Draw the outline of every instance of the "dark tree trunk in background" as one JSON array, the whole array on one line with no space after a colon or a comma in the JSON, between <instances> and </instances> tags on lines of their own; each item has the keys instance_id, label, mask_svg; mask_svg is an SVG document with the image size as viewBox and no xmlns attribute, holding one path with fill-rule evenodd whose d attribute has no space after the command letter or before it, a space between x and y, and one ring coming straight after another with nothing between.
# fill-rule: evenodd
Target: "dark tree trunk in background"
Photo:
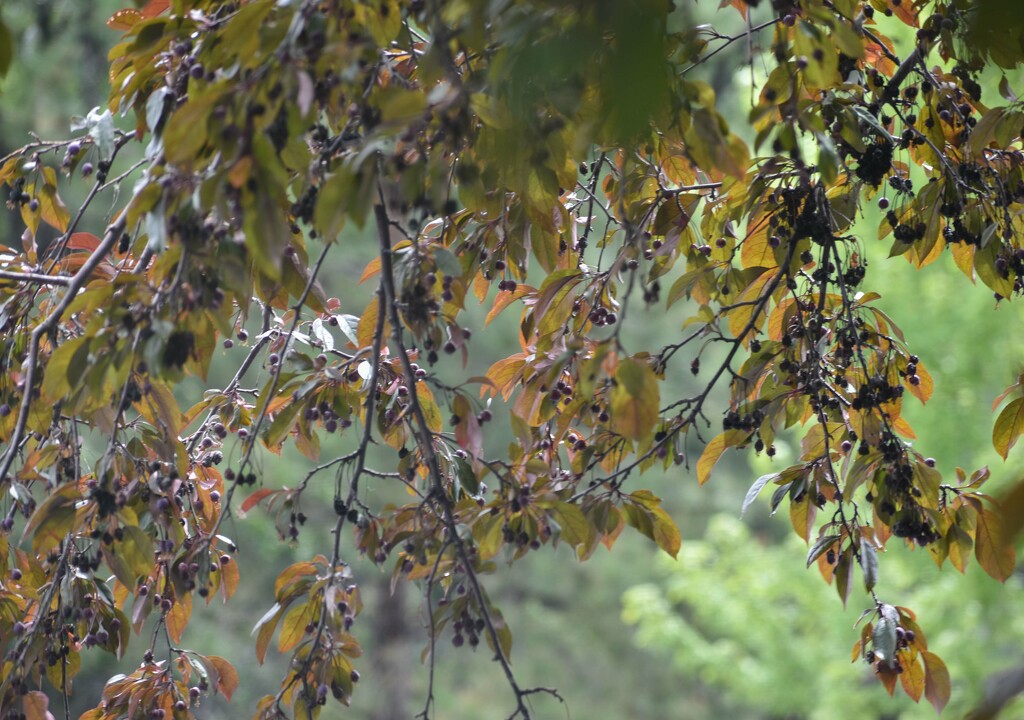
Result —
<instances>
[{"instance_id":1,"label":"dark tree trunk in background","mask_svg":"<svg viewBox=\"0 0 1024 720\"><path fill-rule=\"evenodd\" d=\"M377 650L371 654L373 665L372 674L380 695L369 716L370 720L393 720L412 716L409 710L409 679L415 670L411 660L419 655L409 650L416 629L409 624L406 598L408 593L407 583L397 583L393 594L390 589L390 578L384 575L378 584L372 616L373 643Z\"/></svg>"}]
</instances>

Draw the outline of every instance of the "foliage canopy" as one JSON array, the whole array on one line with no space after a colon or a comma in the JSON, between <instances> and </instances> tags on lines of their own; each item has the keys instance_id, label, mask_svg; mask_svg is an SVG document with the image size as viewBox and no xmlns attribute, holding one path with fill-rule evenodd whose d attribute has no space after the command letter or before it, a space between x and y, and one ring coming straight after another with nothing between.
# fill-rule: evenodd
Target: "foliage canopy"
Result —
<instances>
[{"instance_id":1,"label":"foliage canopy","mask_svg":"<svg viewBox=\"0 0 1024 720\"><path fill-rule=\"evenodd\" d=\"M944 707L950 678L911 610L885 598L879 553L889 543L916 544L962 571L973 554L986 573L1005 581L1016 559L1000 504L981 490L989 471L952 471L950 483L914 447L902 403L929 401L933 378L871 291L862 240L849 230L869 200L886 211L877 236L919 270L948 251L965 275L1007 302L1024 291L1024 158L1019 143L1024 114L1005 79L1002 101L981 97L980 76L1024 62L1021 34L988 4L954 0L732 0L720 11L747 21L735 35L687 22L687 9L661 0L469 3L435 0L150 0L111 17L110 104L74 122L72 139L35 141L0 160L0 180L26 228L0 269L0 438L0 482L7 497L0 541L0 704L36 719L49 716L41 683L65 690L87 648L143 656L137 671L110 681L87 720L140 716L187 718L206 691L231 695L240 680L228 660L181 648L194 602L230 598L241 581L224 521L261 506L275 517L283 540L300 535L315 476L334 474L334 547L279 572L271 606L253 630L260 660L272 645L293 658L279 689L256 707L257 718L314 717L331 697L347 703L358 679L360 592L346 559L359 552L425 591L430 661L437 640L488 646L512 687L512 716L531 717L530 699L556 690L520 686L510 663L511 634L480 576L551 544L566 543L583 560L631 526L674 557L681 535L657 496L633 484L651 466L691 465L703 485L726 450L746 448L772 456L778 433L800 433L800 459L752 484L745 507L766 488L844 604L857 583L872 597L852 654L872 664L883 686ZM729 128L703 72L742 42L765 75L757 80L747 128ZM473 355L471 307L481 303L488 317L518 311L520 351L457 383L442 379ZM361 243L352 227L372 229L376 255L361 276L376 291L364 308L356 290L322 275L325 259ZM1004 459L1024 431L1024 379L998 399L992 442ZM625 327L645 306L681 314L679 334L654 347L632 347ZM260 457L290 445L320 465L297 484L262 477ZM237 372L227 385L190 399L174 391L183 377L205 377L219 347L230 349ZM512 409L507 453L495 457L483 448L499 397ZM664 380L686 371L703 379L702 392L669 397ZM349 454L321 458L321 438L341 431L356 438ZM81 225L86 208L106 201L113 221L96 235ZM376 504L370 484L402 485L409 495L403 506ZM64 185L85 180L91 189L73 214L61 198ZM377 444L394 450L390 467L371 468L367 452ZM729 392L720 420L708 401L719 384ZM904 53L891 38L908 27L914 40ZM9 42L0 42L0 73L10 65ZM134 165L121 159L133 144L143 151ZM157 631L130 642L152 618Z\"/></svg>"}]
</instances>

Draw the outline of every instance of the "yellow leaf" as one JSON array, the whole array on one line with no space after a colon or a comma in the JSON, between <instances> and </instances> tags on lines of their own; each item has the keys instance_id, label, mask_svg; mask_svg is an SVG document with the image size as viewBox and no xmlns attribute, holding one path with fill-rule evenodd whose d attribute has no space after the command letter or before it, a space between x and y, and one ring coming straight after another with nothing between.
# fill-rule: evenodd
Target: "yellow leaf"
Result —
<instances>
[{"instance_id":1,"label":"yellow leaf","mask_svg":"<svg viewBox=\"0 0 1024 720\"><path fill-rule=\"evenodd\" d=\"M281 624L281 630L278 641L279 652L285 653L297 646L305 634L306 628L313 619L313 603L306 602L293 607L285 616Z\"/></svg>"},{"instance_id":2,"label":"yellow leaf","mask_svg":"<svg viewBox=\"0 0 1024 720\"><path fill-rule=\"evenodd\" d=\"M974 262L975 246L962 242L949 243L954 261L957 267L974 283Z\"/></svg>"},{"instance_id":3,"label":"yellow leaf","mask_svg":"<svg viewBox=\"0 0 1024 720\"><path fill-rule=\"evenodd\" d=\"M42 220L63 233L67 230L70 219L70 212L58 195L54 185L45 184L39 194L40 212Z\"/></svg>"},{"instance_id":4,"label":"yellow leaf","mask_svg":"<svg viewBox=\"0 0 1024 720\"><path fill-rule=\"evenodd\" d=\"M654 525L654 539L656 544L673 558L677 558L681 543L681 534L676 524L664 509L658 507L649 511Z\"/></svg>"},{"instance_id":5,"label":"yellow leaf","mask_svg":"<svg viewBox=\"0 0 1024 720\"><path fill-rule=\"evenodd\" d=\"M1017 398L1004 408L996 420L993 430L993 444L1000 456L1006 459L1009 451L1014 445L1024 431L1024 398Z\"/></svg>"},{"instance_id":6,"label":"yellow leaf","mask_svg":"<svg viewBox=\"0 0 1024 720\"><path fill-rule=\"evenodd\" d=\"M747 238L743 241L741 255L743 267L747 268L762 267L768 269L777 267L778 263L775 256L775 250L769 243L769 235L766 215L760 214L751 220Z\"/></svg>"},{"instance_id":7,"label":"yellow leaf","mask_svg":"<svg viewBox=\"0 0 1024 720\"><path fill-rule=\"evenodd\" d=\"M356 334L360 348L369 347L372 345L377 324L377 320L379 308L379 300L375 297L370 300L359 320ZM374 357L371 361L377 361Z\"/></svg>"},{"instance_id":8,"label":"yellow leaf","mask_svg":"<svg viewBox=\"0 0 1024 720\"><path fill-rule=\"evenodd\" d=\"M616 384L611 393L611 427L614 432L634 440L640 440L650 435L658 421L659 413L659 387L657 378L649 366L630 357L619 364L615 374Z\"/></svg>"},{"instance_id":9,"label":"yellow leaf","mask_svg":"<svg viewBox=\"0 0 1024 720\"><path fill-rule=\"evenodd\" d=\"M903 688L907 695L916 702L919 701L924 691L926 682L926 675L924 670L917 658L911 659L904 657L902 663L904 671L900 675L900 681Z\"/></svg>"},{"instance_id":10,"label":"yellow leaf","mask_svg":"<svg viewBox=\"0 0 1024 720\"><path fill-rule=\"evenodd\" d=\"M745 288L735 299L733 309L727 311L729 330L734 337L739 338L749 328L753 329L763 323L762 307L757 304L764 293L765 288L776 275L777 271L773 269L765 271ZM757 316L753 315L757 311Z\"/></svg>"},{"instance_id":11,"label":"yellow leaf","mask_svg":"<svg viewBox=\"0 0 1024 720\"><path fill-rule=\"evenodd\" d=\"M522 379L522 372L526 364L527 355L523 353L517 353L494 363L487 371L486 376L491 381L491 385L482 385L480 393L482 398L485 393L492 395L500 393L507 402L513 391L518 381Z\"/></svg>"},{"instance_id":12,"label":"yellow leaf","mask_svg":"<svg viewBox=\"0 0 1024 720\"><path fill-rule=\"evenodd\" d=\"M992 577L1002 582L1006 581L1013 572L1015 564L1015 552L1013 546L1008 542L1000 515L984 507L977 515L977 524L975 538L975 553L981 567Z\"/></svg>"},{"instance_id":13,"label":"yellow leaf","mask_svg":"<svg viewBox=\"0 0 1024 720\"><path fill-rule=\"evenodd\" d=\"M749 433L741 430L728 430L716 436L706 445L697 463L697 475L699 484L703 485L709 478L712 469L727 449L745 443L749 438Z\"/></svg>"}]
</instances>

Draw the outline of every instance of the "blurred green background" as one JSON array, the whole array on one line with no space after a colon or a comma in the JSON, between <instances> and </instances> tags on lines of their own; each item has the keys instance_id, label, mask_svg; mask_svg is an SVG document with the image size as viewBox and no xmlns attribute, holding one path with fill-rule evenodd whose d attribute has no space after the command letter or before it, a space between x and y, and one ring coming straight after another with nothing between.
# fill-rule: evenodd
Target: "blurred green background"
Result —
<instances>
[{"instance_id":1,"label":"blurred green background","mask_svg":"<svg viewBox=\"0 0 1024 720\"><path fill-rule=\"evenodd\" d=\"M888 697L864 664L850 664L850 649L858 635L853 625L868 599L856 589L846 610L814 569L804 570L805 551L784 517L770 518L763 498L740 520L739 509L748 485L773 464L781 469L794 458L783 439L776 459L735 453L719 464L714 480L702 489L684 468L632 480L662 496L683 532L683 550L675 563L634 533L625 533L612 552L601 551L583 565L566 549L538 553L483 580L515 631L513 659L521 684L559 688L568 706L541 695L534 702L537 718L728 718L765 720L835 718L934 718L931 706ZM870 268L865 286L884 295L879 305L894 318L936 380L935 395L924 409L911 399L905 413L919 436L918 448L950 478L954 468L992 467L995 488L1021 476L1021 451L1004 464L991 448L991 401L1019 373L1024 352L1024 317L1020 303L995 305L990 292L970 284L947 257L917 274L902 258L886 261L888 245L875 240L879 215L871 208L858 226ZM29 141L29 130L47 139L67 136L70 117L103 103L107 92L106 50L118 36L103 23L123 3L115 0L3 0L0 13L16 41L14 65L0 87L0 156ZM938 571L925 552L910 552L893 542L882 561L879 588L884 600L915 608L930 644L948 663L954 685L954 698L942 717L961 717L979 697L987 677L1024 662L1024 607L1021 571L1001 586L973 566L963 578L950 566ZM330 505L302 508L310 518L297 545L281 544L272 522L259 509L225 526L238 545L243 583L229 606L198 607L183 645L229 658L243 679L233 704L210 701L198 713L209 720L249 716L259 696L275 690L283 668L272 650L265 666L256 665L250 629L272 602L273 579L284 565L330 548ZM371 720L411 717L422 708L428 675L419 658L426 641L422 604L416 586L389 593L389 574L349 556L369 609L354 628L367 651L360 665L363 676L350 711L331 716ZM485 720L507 717L511 699L500 671L486 653L440 643L435 688L438 718ZM746 43L736 43L704 78L713 84L734 127L742 127L758 63L748 64ZM687 308L633 304L628 345L638 350L679 332ZM472 363L463 376L481 374L494 359L517 349L515 311L474 335ZM118 666L111 657L88 652L72 698L72 717L91 707ZM352 287L373 251L373 241L354 232L343 240L349 248L323 275L327 288ZM268 486L296 485L311 465L303 457L264 458L263 479ZM198 397L205 387L223 386L245 349L222 350L206 386L194 381L179 387L179 398ZM712 22L725 33L742 29L735 12L705 1L692 10L688 22ZM0 210L2 241L15 246L22 227L15 214ZM666 393L691 394L698 384L681 363ZM369 299L371 287L343 299L342 312L358 314ZM110 201L94 205L82 229L100 231ZM324 441L324 456L346 451L352 439L334 437ZM498 411L491 440L498 451L508 420ZM85 194L86 184L78 179L65 195L70 204ZM1004 717L1024 717L1019 702ZM321 497L330 498L331 480L325 478ZM393 489L373 488L383 501ZM139 657L127 657L121 667L130 669ZM996 104L994 90L982 99ZM379 467L393 460L382 453Z\"/></svg>"}]
</instances>

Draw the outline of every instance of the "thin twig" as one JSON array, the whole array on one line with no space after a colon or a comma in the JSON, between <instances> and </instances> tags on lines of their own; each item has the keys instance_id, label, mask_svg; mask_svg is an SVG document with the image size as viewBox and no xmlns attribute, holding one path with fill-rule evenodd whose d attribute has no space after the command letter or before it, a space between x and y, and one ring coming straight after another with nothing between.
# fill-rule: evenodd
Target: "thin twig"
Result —
<instances>
[{"instance_id":1,"label":"thin twig","mask_svg":"<svg viewBox=\"0 0 1024 720\"><path fill-rule=\"evenodd\" d=\"M126 215L122 214L107 230L103 239L78 271L68 282L67 291L61 301L40 324L36 326L32 332L28 354L25 362L24 379L24 388L17 420L8 444L8 448L0 462L0 480L6 477L18 448L25 434L39 362L40 343L43 337L55 329L60 319L93 272L107 256L123 232Z\"/></svg>"},{"instance_id":2,"label":"thin twig","mask_svg":"<svg viewBox=\"0 0 1024 720\"><path fill-rule=\"evenodd\" d=\"M66 287L70 284L71 276L65 276L51 275L29 272L16 272L0 270L0 279L5 280L9 280L22 283L32 283L44 285L52 285Z\"/></svg>"}]
</instances>

